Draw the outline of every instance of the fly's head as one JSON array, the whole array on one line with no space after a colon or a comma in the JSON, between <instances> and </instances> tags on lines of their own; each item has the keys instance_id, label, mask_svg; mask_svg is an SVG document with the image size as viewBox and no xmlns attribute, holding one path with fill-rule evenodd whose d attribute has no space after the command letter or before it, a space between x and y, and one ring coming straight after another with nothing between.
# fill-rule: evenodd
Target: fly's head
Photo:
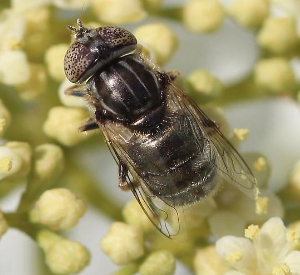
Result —
<instances>
[{"instance_id":1,"label":"fly's head","mask_svg":"<svg viewBox=\"0 0 300 275\"><path fill-rule=\"evenodd\" d=\"M75 40L68 49L64 59L64 68L67 79L71 82L80 84L92 76L94 73L112 60L119 57L130 53L136 49L137 45L137 41L134 35L128 31L122 28L111 26L107 26L96 28L88 28L84 27L80 19L77 19L78 28L72 26L68 26L69 29L74 32Z\"/></svg>"}]
</instances>

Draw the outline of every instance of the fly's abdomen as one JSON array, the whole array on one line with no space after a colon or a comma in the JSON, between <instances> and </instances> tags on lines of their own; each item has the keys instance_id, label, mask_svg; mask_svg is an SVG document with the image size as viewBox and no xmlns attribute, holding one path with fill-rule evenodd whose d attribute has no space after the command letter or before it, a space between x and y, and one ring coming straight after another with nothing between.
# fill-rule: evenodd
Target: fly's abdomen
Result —
<instances>
[{"instance_id":1,"label":"fly's abdomen","mask_svg":"<svg viewBox=\"0 0 300 275\"><path fill-rule=\"evenodd\" d=\"M137 170L145 181L147 186L152 194L162 199L170 205L183 205L197 202L208 195L214 188L216 184L215 176L216 172L215 158L211 150L210 143L203 137L203 133L200 129L195 133L194 120L189 120L189 113L178 109L178 111L165 119L159 131L149 134L145 140L145 142L136 135L134 144L138 143L141 145L127 149L136 166Z\"/></svg>"},{"instance_id":2,"label":"fly's abdomen","mask_svg":"<svg viewBox=\"0 0 300 275\"><path fill-rule=\"evenodd\" d=\"M90 94L91 92L92 97L98 99L100 106L114 119L118 121L122 121L130 125L142 124L141 126L148 127L142 123L140 119L145 120L145 117L154 116L154 122L152 118L152 126L159 122L163 116L164 112L163 95L162 88L153 70L146 65L138 55L132 54L123 57L117 60L102 71L101 71L91 79L92 84Z\"/></svg>"}]
</instances>

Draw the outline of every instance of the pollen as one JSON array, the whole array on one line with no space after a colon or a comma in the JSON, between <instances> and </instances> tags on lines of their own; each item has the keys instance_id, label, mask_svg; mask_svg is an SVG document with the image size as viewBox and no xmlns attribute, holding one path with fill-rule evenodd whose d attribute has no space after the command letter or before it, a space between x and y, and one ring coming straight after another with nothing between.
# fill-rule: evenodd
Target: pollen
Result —
<instances>
[{"instance_id":1,"label":"pollen","mask_svg":"<svg viewBox=\"0 0 300 275\"><path fill-rule=\"evenodd\" d=\"M266 169L266 163L267 165L265 158L263 157L259 157L253 164L254 168L258 171L262 171Z\"/></svg>"},{"instance_id":2,"label":"pollen","mask_svg":"<svg viewBox=\"0 0 300 275\"><path fill-rule=\"evenodd\" d=\"M5 172L9 172L12 168L12 158L10 157L4 157L0 159L0 171Z\"/></svg>"},{"instance_id":3,"label":"pollen","mask_svg":"<svg viewBox=\"0 0 300 275\"><path fill-rule=\"evenodd\" d=\"M287 275L292 274L290 269L287 265L283 263L284 264L278 264L274 266L272 271L271 274L274 275Z\"/></svg>"},{"instance_id":4,"label":"pollen","mask_svg":"<svg viewBox=\"0 0 300 275\"><path fill-rule=\"evenodd\" d=\"M234 136L240 141L244 141L248 135L249 134L249 130L247 129L237 128L235 129L234 130Z\"/></svg>"},{"instance_id":5,"label":"pollen","mask_svg":"<svg viewBox=\"0 0 300 275\"><path fill-rule=\"evenodd\" d=\"M243 255L240 251L235 251L237 252L233 252L226 255L226 261L227 261L232 264L238 262L242 259Z\"/></svg>"},{"instance_id":6,"label":"pollen","mask_svg":"<svg viewBox=\"0 0 300 275\"><path fill-rule=\"evenodd\" d=\"M255 225L251 224L253 225L251 225L246 229L245 230L245 237L251 240L253 240L257 238L260 232L259 226Z\"/></svg>"},{"instance_id":7,"label":"pollen","mask_svg":"<svg viewBox=\"0 0 300 275\"><path fill-rule=\"evenodd\" d=\"M300 244L300 233L299 231L289 230L288 231L286 235L286 238L288 242L293 242L297 244Z\"/></svg>"},{"instance_id":8,"label":"pollen","mask_svg":"<svg viewBox=\"0 0 300 275\"><path fill-rule=\"evenodd\" d=\"M269 199L266 197L258 197L256 200L256 212L258 215L265 214L268 212Z\"/></svg>"}]
</instances>

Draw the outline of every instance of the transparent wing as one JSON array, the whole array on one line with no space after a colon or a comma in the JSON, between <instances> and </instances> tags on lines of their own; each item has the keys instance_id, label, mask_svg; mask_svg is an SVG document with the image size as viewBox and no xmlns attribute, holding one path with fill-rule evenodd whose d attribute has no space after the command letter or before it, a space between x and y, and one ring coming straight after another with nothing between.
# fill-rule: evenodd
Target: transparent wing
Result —
<instances>
[{"instance_id":1,"label":"transparent wing","mask_svg":"<svg viewBox=\"0 0 300 275\"><path fill-rule=\"evenodd\" d=\"M116 126L111 122L109 122L104 125L100 125L102 131L105 137L106 142L118 166L121 163L127 166L128 172L126 179L126 182L132 193L147 216L156 228L163 234L169 238L178 238L179 234L182 230L181 229L182 224L180 220L182 216L180 212L184 210L171 205L170 205L151 193L147 187L147 183L139 176L135 170L133 162L122 145L122 139L124 142L124 137L116 131Z\"/></svg>"},{"instance_id":2,"label":"transparent wing","mask_svg":"<svg viewBox=\"0 0 300 275\"><path fill-rule=\"evenodd\" d=\"M247 164L236 150L230 143L222 133L213 121L209 119L203 111L185 94L176 86L171 82L169 89L170 98L173 100L183 108L189 111L190 117L189 119L196 121L196 124L192 123L190 125L197 125L202 129L205 136L210 143L211 147L211 155L216 157L215 163L219 175L228 182L234 185L249 197L254 198L257 196L257 187L256 180Z\"/></svg>"}]
</instances>

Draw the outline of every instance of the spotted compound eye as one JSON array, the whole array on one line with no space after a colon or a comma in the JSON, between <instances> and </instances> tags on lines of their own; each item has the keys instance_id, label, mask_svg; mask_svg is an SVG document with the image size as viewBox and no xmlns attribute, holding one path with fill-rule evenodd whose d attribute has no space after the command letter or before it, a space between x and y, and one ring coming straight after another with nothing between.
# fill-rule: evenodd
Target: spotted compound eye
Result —
<instances>
[{"instance_id":1,"label":"spotted compound eye","mask_svg":"<svg viewBox=\"0 0 300 275\"><path fill-rule=\"evenodd\" d=\"M73 83L78 82L82 79L92 66L95 62L97 57L95 53L91 52L89 48L82 44L77 42L74 42L70 47L67 52L64 59L64 68L66 76L69 81ZM90 76L85 77L86 78Z\"/></svg>"},{"instance_id":2,"label":"spotted compound eye","mask_svg":"<svg viewBox=\"0 0 300 275\"><path fill-rule=\"evenodd\" d=\"M126 30L121 28L109 26L96 28L85 28L79 18L77 21L78 28L72 26L68 26L69 29L75 33L75 42L70 47L65 55L64 66L65 74L69 81L79 84L91 77L94 73L112 60L121 56L128 54L136 49L137 41L133 34Z\"/></svg>"}]
</instances>

